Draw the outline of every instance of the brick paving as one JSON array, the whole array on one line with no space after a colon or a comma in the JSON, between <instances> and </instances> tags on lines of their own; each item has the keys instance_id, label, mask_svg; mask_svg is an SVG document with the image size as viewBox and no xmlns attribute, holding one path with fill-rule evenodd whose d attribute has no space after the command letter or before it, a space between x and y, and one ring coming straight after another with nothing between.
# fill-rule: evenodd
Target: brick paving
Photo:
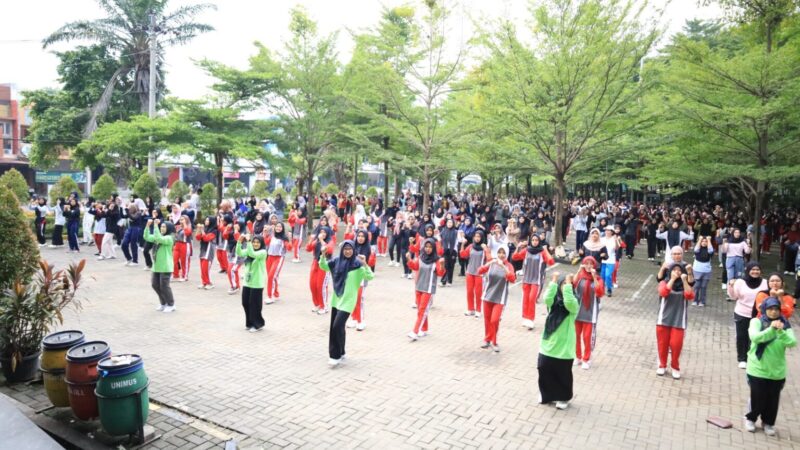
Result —
<instances>
[{"instance_id":1,"label":"brick paving","mask_svg":"<svg viewBox=\"0 0 800 450\"><path fill-rule=\"evenodd\" d=\"M401 268L387 267L387 259L378 259L377 277L366 290L366 331L348 330L347 359L339 369L327 368L327 334L330 317L313 315L308 286L309 254L301 264L285 264L281 278L281 301L264 307L267 330L253 334L245 332L239 295L228 296L225 275L213 273L216 290L198 291L199 265L194 258L190 283L172 283L178 309L173 315L154 312L157 299L150 287L150 272L123 266L123 261L89 261L84 294L88 299L81 314L68 314L64 328L82 329L89 339L108 340L114 352L133 352L142 355L151 380L150 395L161 406L149 420L164 436L147 448L220 448L226 439L237 439L241 448L539 448L596 446L602 448L789 448L800 439L800 360L795 349L788 352L789 369L777 423L778 437L744 432L742 418L749 393L743 370L736 368L732 303L726 303L718 281L710 286L709 307L689 309L689 325L681 358L682 380L656 376L655 324L658 307L654 275L658 267L641 259L644 251L639 247L637 259L623 261L619 283L613 297L603 301L591 370L574 369L576 398L565 412L538 403L536 356L546 313L543 304L537 305L536 330L521 328L521 286L513 286L499 334L500 354L480 349L483 321L465 317L464 278L457 278L453 287L438 290L430 317L430 335L411 344L406 337L415 319L412 282L400 277ZM43 394L5 386L0 390L35 408L46 405ZM706 423L709 414L732 419L735 428L724 431ZM59 267L69 260L63 252L44 249L43 255ZM575 267L560 265L551 271L575 271Z\"/></svg>"}]
</instances>

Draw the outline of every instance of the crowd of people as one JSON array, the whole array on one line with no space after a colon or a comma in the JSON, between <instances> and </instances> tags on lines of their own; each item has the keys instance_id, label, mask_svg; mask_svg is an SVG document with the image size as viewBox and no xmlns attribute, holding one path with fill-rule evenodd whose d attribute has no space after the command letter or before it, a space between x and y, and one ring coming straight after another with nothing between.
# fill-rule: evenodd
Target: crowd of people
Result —
<instances>
[{"instance_id":1,"label":"crowd of people","mask_svg":"<svg viewBox=\"0 0 800 450\"><path fill-rule=\"evenodd\" d=\"M216 213L199 219L197 194L171 202L166 209L149 198L78 199L77 192L49 207L43 197L31 203L38 243L45 246L50 212L55 220L50 247L63 247L62 232L66 224L69 252L80 252L78 232L82 224L84 248L94 244L98 261L115 260L120 246L128 266L138 266L140 250L159 300L158 311L175 312L175 300L169 283L189 281L192 258L199 259L200 289L214 289L210 275L216 259L220 273L226 274L228 294L241 296L246 330L255 333L266 327L262 307L280 300L280 274L287 254L298 264L307 253L310 257L309 288L313 314L330 314L329 364L335 368L346 358L346 329L366 330L366 288L375 275L377 258L387 258L387 267L402 267L401 276L413 280L415 316L408 337L413 343L427 336L437 289L451 289L456 279L464 277L465 317L483 318L484 336L479 347L498 353L501 319L511 296L510 287L520 280L522 308L521 325L533 331L537 304L543 300L547 313L538 360L540 401L564 409L572 398L572 365L590 370L603 298L613 297L624 259L635 259L637 245L644 242L648 260L657 265L659 309L656 321L657 375L681 379L680 359L690 306L706 307L715 265L720 268L721 286L732 305L738 367L745 370L752 394L745 428L752 432L759 417L767 434L773 434L780 394L785 378L785 349L797 344L789 322L800 290L800 216L790 209L766 211L760 222L761 243L751 242L753 232L743 209L702 202L648 204L625 201L600 201L581 198L565 201L560 224L563 238L574 233L574 248L554 245L556 207L548 197L485 198L475 195L436 195L424 211L421 197L407 192L388 203L379 197L322 194L311 201L300 195L289 205L280 198L223 200ZM784 271L762 276L762 267L753 254L768 255L776 245ZM578 266L573 273L546 273L557 261ZM789 293L783 276L795 277L794 295ZM310 210L322 213L311 222Z\"/></svg>"}]
</instances>

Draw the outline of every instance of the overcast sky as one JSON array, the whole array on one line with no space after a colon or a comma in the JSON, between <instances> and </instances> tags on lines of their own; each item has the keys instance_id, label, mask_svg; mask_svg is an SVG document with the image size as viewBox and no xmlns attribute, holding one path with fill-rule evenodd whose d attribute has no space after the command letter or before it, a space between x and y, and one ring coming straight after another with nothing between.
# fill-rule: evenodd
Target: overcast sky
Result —
<instances>
[{"instance_id":1,"label":"overcast sky","mask_svg":"<svg viewBox=\"0 0 800 450\"><path fill-rule=\"evenodd\" d=\"M206 13L197 20L213 25L216 30L195 39L189 45L169 49L166 56L167 66L167 85L173 95L184 98L199 98L206 94L211 80L196 67L192 60L207 58L240 67L245 67L249 56L253 53L252 43L257 40L274 49L279 49L287 35L290 8L301 3L317 22L321 33L340 31L338 50L341 61L346 62L349 58L352 46L347 29L358 30L373 26L378 20L383 6L393 6L409 3L419 6L419 0L404 1L384 0L216 0L217 10ZM20 90L59 86L56 71L58 60L50 51L41 49L41 40L66 22L78 20L100 18L104 14L94 0L25 0L3 2L0 30L0 83L12 83ZM457 3L451 0L450 5L455 5L453 30L457 40L472 32L470 17L481 19L485 18L510 17L521 22L527 15L528 0L462 0ZM698 8L696 0L672 0L665 13L669 35L679 31L687 19L718 17L719 11L715 8ZM199 3L203 1L171 0L171 10L180 5ZM75 44L60 44L54 49L65 50L72 48ZM654 0L657 5L663 5L666 0Z\"/></svg>"}]
</instances>

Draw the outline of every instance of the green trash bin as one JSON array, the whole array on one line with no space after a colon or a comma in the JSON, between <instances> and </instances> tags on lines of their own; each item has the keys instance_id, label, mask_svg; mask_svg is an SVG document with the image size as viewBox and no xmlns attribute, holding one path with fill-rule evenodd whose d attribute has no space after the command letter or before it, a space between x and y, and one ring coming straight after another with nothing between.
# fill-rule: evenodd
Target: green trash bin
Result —
<instances>
[{"instance_id":1,"label":"green trash bin","mask_svg":"<svg viewBox=\"0 0 800 450\"><path fill-rule=\"evenodd\" d=\"M104 429L112 435L140 434L147 419L149 410L149 399L148 392L149 380L144 371L142 358L138 355L132 354L123 354L106 358L100 361L97 367L99 376L95 392L98 402L100 420Z\"/></svg>"}]
</instances>

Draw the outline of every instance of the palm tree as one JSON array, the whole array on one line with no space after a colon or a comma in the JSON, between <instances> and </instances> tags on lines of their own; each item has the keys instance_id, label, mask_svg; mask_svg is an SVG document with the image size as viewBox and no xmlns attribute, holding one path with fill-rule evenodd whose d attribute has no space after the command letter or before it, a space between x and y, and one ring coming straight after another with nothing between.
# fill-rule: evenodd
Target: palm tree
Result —
<instances>
[{"instance_id":1,"label":"palm tree","mask_svg":"<svg viewBox=\"0 0 800 450\"><path fill-rule=\"evenodd\" d=\"M157 33L162 35L158 42L159 62L163 59L162 48L186 43L199 34L213 30L210 25L191 22L195 16L206 10L216 8L211 4L201 4L184 6L165 14L168 0L95 0L107 12L107 17L95 20L80 20L66 24L43 40L43 47L46 48L56 43L78 40L88 40L104 46L116 54L120 65L110 79L103 93L90 110L90 117L83 131L84 138L88 138L97 128L99 119L106 113L113 93L119 79L133 75L135 93L139 96L141 112L147 113L149 105L149 74L151 70L149 56L150 37L149 33L150 13L155 15Z\"/></svg>"}]
</instances>

